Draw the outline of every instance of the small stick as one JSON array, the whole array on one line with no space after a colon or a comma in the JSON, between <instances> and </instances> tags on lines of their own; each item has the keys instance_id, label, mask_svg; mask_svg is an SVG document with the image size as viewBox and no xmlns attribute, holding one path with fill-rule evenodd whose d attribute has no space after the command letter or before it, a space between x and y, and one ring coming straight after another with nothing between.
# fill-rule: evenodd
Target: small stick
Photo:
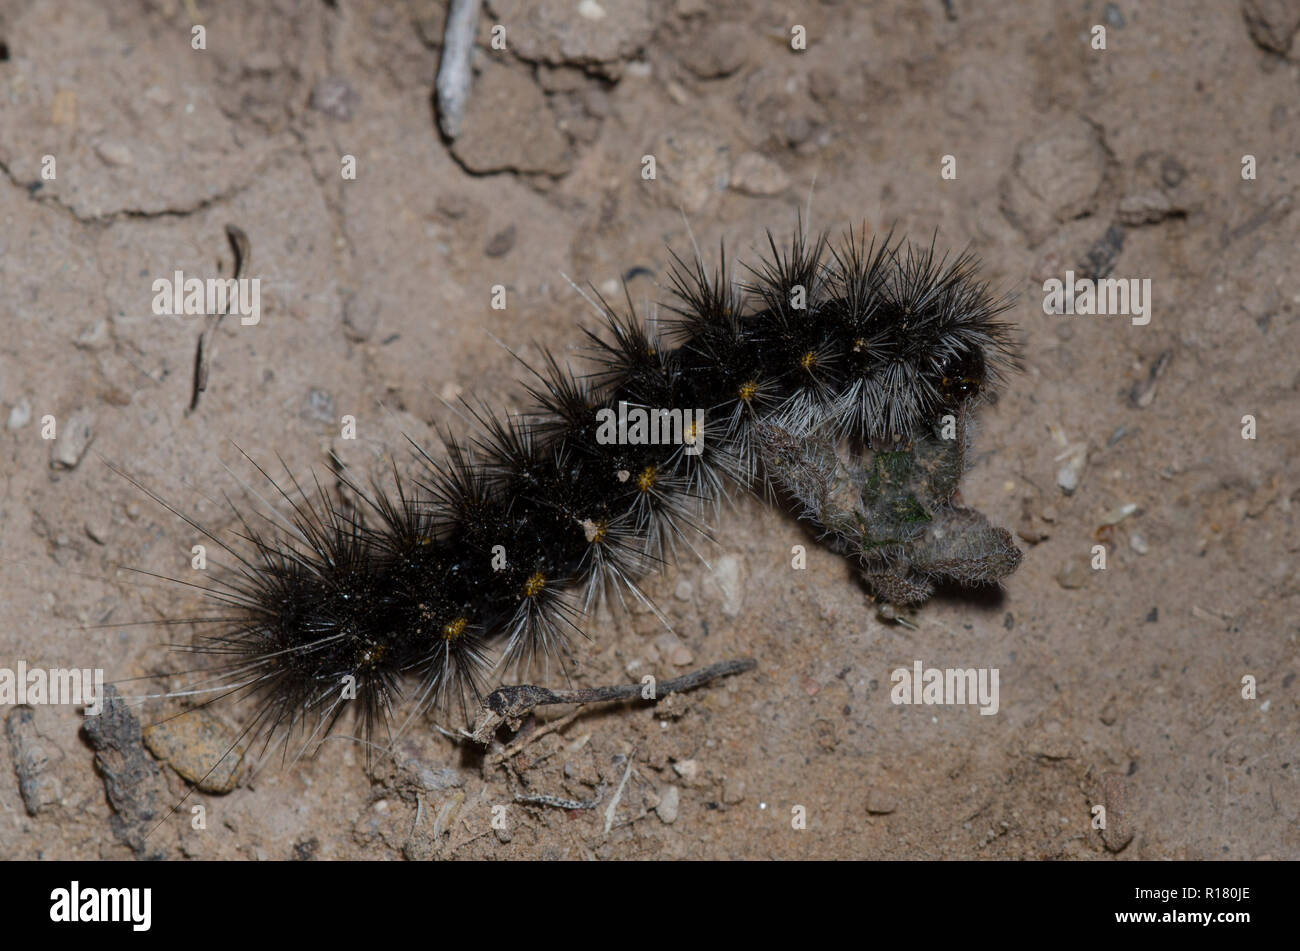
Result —
<instances>
[{"instance_id":1,"label":"small stick","mask_svg":"<svg viewBox=\"0 0 1300 951\"><path fill-rule=\"evenodd\" d=\"M617 807L621 799L632 770L633 758L630 753L627 758L626 768L613 798L606 810L605 815L604 831L607 835L611 830L615 816Z\"/></svg>"},{"instance_id":2,"label":"small stick","mask_svg":"<svg viewBox=\"0 0 1300 951\"><path fill-rule=\"evenodd\" d=\"M517 740L490 761L492 765L498 765L510 759L537 740L544 736L561 729L576 718L582 710L578 708L560 718L550 722L530 732L527 736Z\"/></svg>"},{"instance_id":3,"label":"small stick","mask_svg":"<svg viewBox=\"0 0 1300 951\"><path fill-rule=\"evenodd\" d=\"M470 737L485 746L502 722L518 723L536 707L553 704L606 702L641 698L644 687L641 683L571 690L557 690L530 684L505 686L493 691L483 702L482 714ZM752 657L721 662L659 684L654 699L695 688L718 678L756 669L757 663Z\"/></svg>"},{"instance_id":4,"label":"small stick","mask_svg":"<svg viewBox=\"0 0 1300 951\"><path fill-rule=\"evenodd\" d=\"M515 794L514 801L518 803L550 806L567 810L586 809L595 808L599 803L603 795L603 790L598 790L596 796L589 800L577 800L565 799L549 795L533 795Z\"/></svg>"},{"instance_id":5,"label":"small stick","mask_svg":"<svg viewBox=\"0 0 1300 951\"><path fill-rule=\"evenodd\" d=\"M209 370L209 351L211 338L228 312L230 300L220 314L208 316L205 328L199 336L196 350L193 387L191 402L186 414L192 413L197 407L202 392L206 389ZM228 224L225 231L234 255L234 279L239 280L244 271L251 251L251 244L245 232L237 226Z\"/></svg>"},{"instance_id":6,"label":"small stick","mask_svg":"<svg viewBox=\"0 0 1300 951\"><path fill-rule=\"evenodd\" d=\"M441 59L435 85L439 124L444 136L451 142L459 134L463 117L468 100L472 76L471 62L481 8L481 0L452 0L446 22Z\"/></svg>"}]
</instances>

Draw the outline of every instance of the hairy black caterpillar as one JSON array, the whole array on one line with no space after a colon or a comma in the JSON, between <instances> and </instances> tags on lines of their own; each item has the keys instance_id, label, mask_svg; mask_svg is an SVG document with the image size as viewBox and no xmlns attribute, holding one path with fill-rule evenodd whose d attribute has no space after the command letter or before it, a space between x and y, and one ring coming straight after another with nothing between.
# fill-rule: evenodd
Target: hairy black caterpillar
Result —
<instances>
[{"instance_id":1,"label":"hairy black caterpillar","mask_svg":"<svg viewBox=\"0 0 1300 951\"><path fill-rule=\"evenodd\" d=\"M198 691L259 698L245 735L326 734L349 708L358 711L367 740L388 727L404 684L414 681L413 711L479 700L495 671L566 664L581 617L606 591L647 601L636 580L709 532L704 518L731 487L790 494L836 550L856 560L881 601L903 604L925 600L937 579L993 583L1014 570L1020 556L1007 533L951 501L963 470L970 414L1014 360L1010 328L998 317L1010 304L991 295L969 253L952 260L887 236L880 244L850 233L837 249L799 233L780 251L769 234L770 255L741 282L728 279L724 253L717 272L675 257L669 317L652 325L595 297L604 329L586 332L595 369L580 375L548 352L529 386L533 409L503 418L482 405L469 407L480 428L468 443L447 435L441 460L418 449L415 477L393 471L391 488L340 478L360 500L358 508L337 504L323 488L259 470L293 507L292 526L269 528L243 516L237 539L224 540L185 518L236 561L234 569L205 591L221 612L192 620L207 629L193 650L220 659ZM837 461L840 445L853 461ZM941 435L950 420L956 436Z\"/></svg>"}]
</instances>

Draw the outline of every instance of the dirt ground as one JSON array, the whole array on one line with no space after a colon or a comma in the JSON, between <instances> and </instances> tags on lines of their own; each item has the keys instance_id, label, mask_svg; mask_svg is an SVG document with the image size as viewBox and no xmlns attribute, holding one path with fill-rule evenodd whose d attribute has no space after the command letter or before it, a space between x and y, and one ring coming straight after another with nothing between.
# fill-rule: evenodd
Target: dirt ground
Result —
<instances>
[{"instance_id":1,"label":"dirt ground","mask_svg":"<svg viewBox=\"0 0 1300 951\"><path fill-rule=\"evenodd\" d=\"M806 213L814 229L899 231L978 252L993 286L1013 292L1025 367L984 410L964 498L1018 534L1026 557L999 597L942 597L911 614L912 627L884 622L844 561L810 544L807 570L791 570L790 550L809 536L791 516L745 499L723 514L715 547L646 584L673 622L674 638L646 611L594 617L574 681L599 686L751 655L758 670L662 702L591 709L525 748L509 771L420 723L366 773L364 748L340 737L292 765L273 759L226 795L200 793L145 841L137 833L187 788L151 755L134 762L153 807L111 806L76 707L48 705L8 717L0 761L0 855L12 858L802 858L1247 859L1300 857L1300 575L1296 570L1300 363L1300 213L1300 46L1295 2L1056 3L487 0L465 126L451 147L440 135L432 97L447 6L441 2L0 1L0 665L102 667L128 696L148 690L130 679L186 666L168 644L191 635L156 623L200 610L194 593L122 567L183 577L197 533L105 465L114 462L198 521L231 527L222 499L259 487L249 456L327 478L330 449L364 473L409 436L435 447L434 426L464 427L443 401L474 393L500 406L520 403L522 368L544 346L572 349L595 316L567 280L656 300L673 251L719 247L747 262ZM231 273L227 224L247 233L262 291L260 324L223 323L198 411L187 415L200 318L153 314L154 279ZM922 664L1000 670L1000 710L891 704L890 672ZM1151 318L1046 314L1043 282L1066 273L1151 281ZM512 803L514 793L600 801L587 810ZM181 708L151 702L134 708L145 726ZM339 439L342 415L356 416L358 439ZM64 428L54 443L40 435L46 414ZM238 704L217 709L229 725L248 717ZM490 307L494 284L506 288L507 308Z\"/></svg>"}]
</instances>

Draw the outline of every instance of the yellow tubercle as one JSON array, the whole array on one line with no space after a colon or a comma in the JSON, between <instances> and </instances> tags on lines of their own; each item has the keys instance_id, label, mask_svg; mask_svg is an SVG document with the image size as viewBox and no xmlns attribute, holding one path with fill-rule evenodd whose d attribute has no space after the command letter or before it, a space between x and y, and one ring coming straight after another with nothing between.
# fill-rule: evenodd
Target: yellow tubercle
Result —
<instances>
[{"instance_id":1,"label":"yellow tubercle","mask_svg":"<svg viewBox=\"0 0 1300 951\"><path fill-rule=\"evenodd\" d=\"M656 466L651 465L646 467L637 478L637 487L642 492L647 492L651 490L656 483L658 474Z\"/></svg>"}]
</instances>

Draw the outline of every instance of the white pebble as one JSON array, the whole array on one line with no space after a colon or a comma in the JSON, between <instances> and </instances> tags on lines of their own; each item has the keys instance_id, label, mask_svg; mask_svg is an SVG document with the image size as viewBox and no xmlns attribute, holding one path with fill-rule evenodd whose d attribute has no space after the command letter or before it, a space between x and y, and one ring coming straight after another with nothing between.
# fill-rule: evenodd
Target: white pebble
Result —
<instances>
[{"instance_id":1,"label":"white pebble","mask_svg":"<svg viewBox=\"0 0 1300 951\"><path fill-rule=\"evenodd\" d=\"M99 142L93 147L97 155L106 165L121 167L132 163L132 153L125 145L119 142Z\"/></svg>"},{"instance_id":2,"label":"white pebble","mask_svg":"<svg viewBox=\"0 0 1300 951\"><path fill-rule=\"evenodd\" d=\"M24 426L30 421L31 415L31 407L29 401L24 397L19 400L11 409L8 417L7 426L9 430L15 430Z\"/></svg>"},{"instance_id":3,"label":"white pebble","mask_svg":"<svg viewBox=\"0 0 1300 951\"><path fill-rule=\"evenodd\" d=\"M51 449L51 467L56 468L72 469L77 466L93 439L94 416L84 409L78 409L65 421L58 424L56 437L53 441Z\"/></svg>"},{"instance_id":4,"label":"white pebble","mask_svg":"<svg viewBox=\"0 0 1300 951\"><path fill-rule=\"evenodd\" d=\"M716 560L711 579L723 597L722 611L725 616L734 618L740 614L742 599L742 588L740 578L740 559L735 555L727 554Z\"/></svg>"},{"instance_id":5,"label":"white pebble","mask_svg":"<svg viewBox=\"0 0 1300 951\"><path fill-rule=\"evenodd\" d=\"M659 803L656 807L656 811L661 821L665 824L672 824L678 818L680 809L680 789L675 786L669 786L664 792Z\"/></svg>"},{"instance_id":6,"label":"white pebble","mask_svg":"<svg viewBox=\"0 0 1300 951\"><path fill-rule=\"evenodd\" d=\"M1071 495L1079 486L1083 469L1086 463L1086 453L1077 453L1058 471L1057 482L1064 494Z\"/></svg>"},{"instance_id":7,"label":"white pebble","mask_svg":"<svg viewBox=\"0 0 1300 951\"><path fill-rule=\"evenodd\" d=\"M655 639L653 646L663 659L674 666L689 666L693 660L693 655L673 632L665 632Z\"/></svg>"}]
</instances>

